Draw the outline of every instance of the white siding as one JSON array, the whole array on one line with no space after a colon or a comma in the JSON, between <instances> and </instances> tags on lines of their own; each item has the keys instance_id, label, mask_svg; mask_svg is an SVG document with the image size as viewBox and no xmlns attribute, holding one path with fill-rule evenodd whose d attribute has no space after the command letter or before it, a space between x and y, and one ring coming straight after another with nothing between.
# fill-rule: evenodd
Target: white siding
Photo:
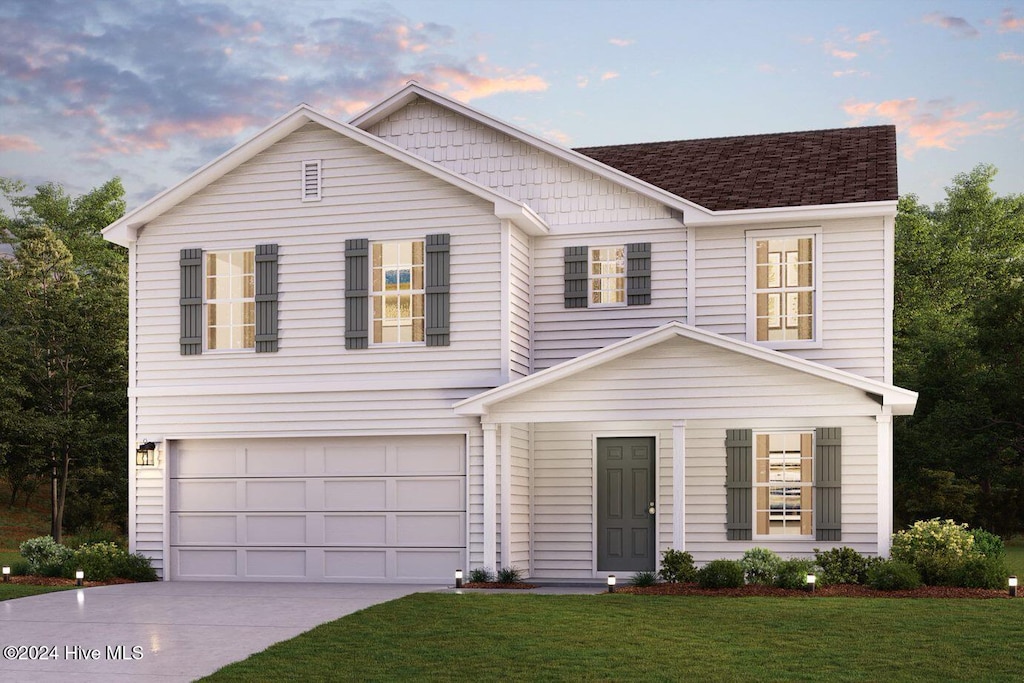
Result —
<instances>
[{"instance_id":1,"label":"white siding","mask_svg":"<svg viewBox=\"0 0 1024 683\"><path fill-rule=\"evenodd\" d=\"M135 540L132 552L138 552L150 558L152 565L159 575L163 578L166 565L164 555L164 524L166 508L165 475L165 462L160 462L154 467L135 467L133 462L131 467L135 482L135 494L130 506L134 513L129 523L134 524Z\"/></svg>"},{"instance_id":2,"label":"white siding","mask_svg":"<svg viewBox=\"0 0 1024 683\"><path fill-rule=\"evenodd\" d=\"M509 564L519 569L525 577L530 575L530 535L531 531L530 496L531 457L530 440L530 432L527 425L511 425L502 427L512 429L511 512L511 535Z\"/></svg>"},{"instance_id":3,"label":"white siding","mask_svg":"<svg viewBox=\"0 0 1024 683\"><path fill-rule=\"evenodd\" d=\"M534 370L541 370L674 320L682 322L686 320L686 232L674 219L638 224L627 232L607 226L604 232L534 239ZM620 245L632 242L651 242L651 305L592 308L564 308L564 247Z\"/></svg>"},{"instance_id":4,"label":"white siding","mask_svg":"<svg viewBox=\"0 0 1024 683\"><path fill-rule=\"evenodd\" d=\"M510 292L509 324L510 328L510 380L530 374L532 367L532 343L531 338L532 302L532 265L531 238L513 225L510 234L510 262L509 266Z\"/></svg>"},{"instance_id":5,"label":"white siding","mask_svg":"<svg viewBox=\"0 0 1024 683\"><path fill-rule=\"evenodd\" d=\"M552 225L579 223L646 220L671 217L670 211L660 203L645 197L521 141L431 102L419 98L370 127L368 131L394 144L528 205Z\"/></svg>"}]
</instances>

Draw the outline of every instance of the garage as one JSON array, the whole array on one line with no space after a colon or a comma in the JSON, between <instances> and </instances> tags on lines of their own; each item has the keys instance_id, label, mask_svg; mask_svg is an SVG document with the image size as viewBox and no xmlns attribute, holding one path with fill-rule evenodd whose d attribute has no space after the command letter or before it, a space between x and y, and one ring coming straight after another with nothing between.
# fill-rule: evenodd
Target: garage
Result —
<instances>
[{"instance_id":1,"label":"garage","mask_svg":"<svg viewBox=\"0 0 1024 683\"><path fill-rule=\"evenodd\" d=\"M205 440L173 441L170 456L170 579L178 580L331 581L443 582L466 563L466 460L464 435L377 438Z\"/></svg>"}]
</instances>

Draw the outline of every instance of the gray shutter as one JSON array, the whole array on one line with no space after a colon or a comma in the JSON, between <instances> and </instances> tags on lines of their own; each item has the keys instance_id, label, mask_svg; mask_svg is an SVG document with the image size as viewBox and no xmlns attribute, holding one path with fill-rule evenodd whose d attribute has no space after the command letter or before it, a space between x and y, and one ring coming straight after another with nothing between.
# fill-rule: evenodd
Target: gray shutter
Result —
<instances>
[{"instance_id":1,"label":"gray shutter","mask_svg":"<svg viewBox=\"0 0 1024 683\"><path fill-rule=\"evenodd\" d=\"M450 236L446 234L426 235L425 244L425 340L427 346L449 346L450 339Z\"/></svg>"},{"instance_id":2,"label":"gray shutter","mask_svg":"<svg viewBox=\"0 0 1024 683\"><path fill-rule=\"evenodd\" d=\"M815 463L815 503L816 541L841 541L841 428L816 428Z\"/></svg>"},{"instance_id":3,"label":"gray shutter","mask_svg":"<svg viewBox=\"0 0 1024 683\"><path fill-rule=\"evenodd\" d=\"M345 268L346 272L345 309L345 349L368 349L369 301L369 242L367 238L345 240Z\"/></svg>"},{"instance_id":4,"label":"gray shutter","mask_svg":"<svg viewBox=\"0 0 1024 683\"><path fill-rule=\"evenodd\" d=\"M203 251L199 249L181 249L180 257L180 355L198 355L202 354L203 339Z\"/></svg>"},{"instance_id":5,"label":"gray shutter","mask_svg":"<svg viewBox=\"0 0 1024 683\"><path fill-rule=\"evenodd\" d=\"M725 442L726 456L726 480L727 510L726 528L728 540L752 540L752 479L753 457L753 437L751 429L727 429Z\"/></svg>"},{"instance_id":6,"label":"gray shutter","mask_svg":"<svg viewBox=\"0 0 1024 683\"><path fill-rule=\"evenodd\" d=\"M584 246L565 247L564 252L564 308L586 308L588 304L587 284L588 280L588 247Z\"/></svg>"},{"instance_id":7,"label":"gray shutter","mask_svg":"<svg viewBox=\"0 0 1024 683\"><path fill-rule=\"evenodd\" d=\"M277 352L278 345L278 245L274 244L256 245L255 255L255 352Z\"/></svg>"},{"instance_id":8,"label":"gray shutter","mask_svg":"<svg viewBox=\"0 0 1024 683\"><path fill-rule=\"evenodd\" d=\"M626 257L627 261L626 272L627 305L649 305L651 301L651 243L634 243L626 245Z\"/></svg>"}]
</instances>

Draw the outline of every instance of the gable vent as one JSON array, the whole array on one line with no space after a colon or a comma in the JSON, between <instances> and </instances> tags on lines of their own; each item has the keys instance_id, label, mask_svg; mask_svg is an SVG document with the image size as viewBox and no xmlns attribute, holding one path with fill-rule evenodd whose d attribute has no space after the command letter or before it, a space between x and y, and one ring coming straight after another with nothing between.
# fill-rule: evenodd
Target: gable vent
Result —
<instances>
[{"instance_id":1,"label":"gable vent","mask_svg":"<svg viewBox=\"0 0 1024 683\"><path fill-rule=\"evenodd\" d=\"M318 160L314 161L303 161L301 169L301 197L302 201L319 201L321 198L321 161Z\"/></svg>"}]
</instances>

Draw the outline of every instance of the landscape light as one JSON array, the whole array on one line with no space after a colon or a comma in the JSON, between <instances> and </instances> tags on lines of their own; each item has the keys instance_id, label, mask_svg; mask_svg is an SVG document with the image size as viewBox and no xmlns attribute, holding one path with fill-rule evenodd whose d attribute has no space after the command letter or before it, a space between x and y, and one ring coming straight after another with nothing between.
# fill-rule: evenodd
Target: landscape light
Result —
<instances>
[{"instance_id":1,"label":"landscape light","mask_svg":"<svg viewBox=\"0 0 1024 683\"><path fill-rule=\"evenodd\" d=\"M1017 597L1017 586L1018 584L1016 575L1011 575L1008 580L1009 594L1010 597Z\"/></svg>"},{"instance_id":2,"label":"landscape light","mask_svg":"<svg viewBox=\"0 0 1024 683\"><path fill-rule=\"evenodd\" d=\"M80 569L76 571L75 575L76 581L76 585L80 587L83 586L84 576L84 571Z\"/></svg>"},{"instance_id":3,"label":"landscape light","mask_svg":"<svg viewBox=\"0 0 1024 683\"><path fill-rule=\"evenodd\" d=\"M812 573L808 573L806 576L806 582L808 590L812 592L814 591L816 583L816 575Z\"/></svg>"},{"instance_id":4,"label":"landscape light","mask_svg":"<svg viewBox=\"0 0 1024 683\"><path fill-rule=\"evenodd\" d=\"M463 570L458 568L455 572L455 588L462 588L463 584Z\"/></svg>"},{"instance_id":5,"label":"landscape light","mask_svg":"<svg viewBox=\"0 0 1024 683\"><path fill-rule=\"evenodd\" d=\"M10 581L11 568L8 566L2 566L3 583L9 583Z\"/></svg>"},{"instance_id":6,"label":"landscape light","mask_svg":"<svg viewBox=\"0 0 1024 683\"><path fill-rule=\"evenodd\" d=\"M614 593L616 584L616 577L614 574L610 574L607 578L608 593Z\"/></svg>"}]
</instances>

